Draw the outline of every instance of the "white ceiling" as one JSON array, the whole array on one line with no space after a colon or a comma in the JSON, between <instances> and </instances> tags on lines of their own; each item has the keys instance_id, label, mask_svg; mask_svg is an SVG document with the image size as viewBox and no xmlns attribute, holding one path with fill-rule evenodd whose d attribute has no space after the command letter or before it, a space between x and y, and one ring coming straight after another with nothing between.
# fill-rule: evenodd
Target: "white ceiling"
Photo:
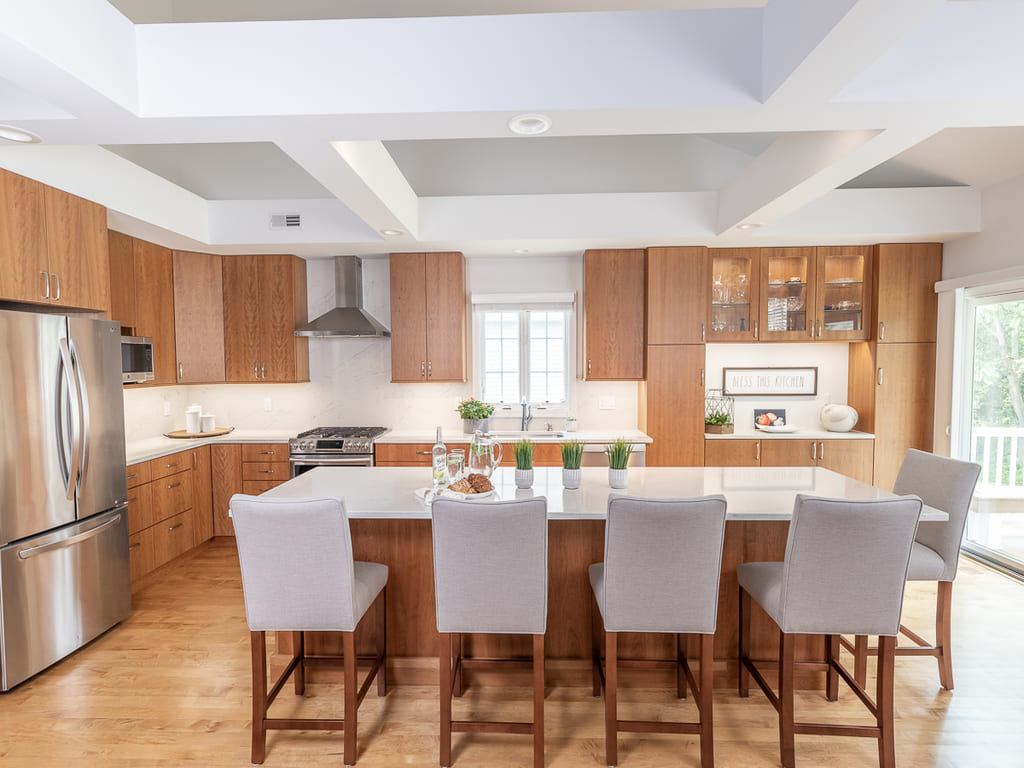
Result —
<instances>
[{"instance_id":1,"label":"white ceiling","mask_svg":"<svg viewBox=\"0 0 1024 768\"><path fill-rule=\"evenodd\" d=\"M735 245L947 240L979 231L983 188L1024 174L1024 96L1017 73L1024 71L1024 3L1007 0L815 0L675 0L294 0L38 0L6 9L0 33L0 120L39 134L41 145L0 145L0 165L102 203L113 227L169 245L220 252L292 252L309 257L419 249L459 249L468 255L576 253L585 248L680 244ZM553 124L543 137L514 136L507 121L521 113L543 113ZM269 213L302 213L299 232L270 230Z\"/></svg>"}]
</instances>

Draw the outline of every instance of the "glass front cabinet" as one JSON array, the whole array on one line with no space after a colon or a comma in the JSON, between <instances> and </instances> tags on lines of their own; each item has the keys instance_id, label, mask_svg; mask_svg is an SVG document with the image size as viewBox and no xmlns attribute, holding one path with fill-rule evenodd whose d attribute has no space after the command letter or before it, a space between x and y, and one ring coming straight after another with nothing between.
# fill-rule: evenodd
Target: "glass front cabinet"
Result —
<instances>
[{"instance_id":1,"label":"glass front cabinet","mask_svg":"<svg viewBox=\"0 0 1024 768\"><path fill-rule=\"evenodd\" d=\"M818 270L815 290L818 298L816 304L816 339L841 341L852 340L868 340L870 336L870 318L872 246L856 246L836 247L817 247Z\"/></svg>"},{"instance_id":2,"label":"glass front cabinet","mask_svg":"<svg viewBox=\"0 0 1024 768\"><path fill-rule=\"evenodd\" d=\"M708 341L754 341L758 339L758 308L759 304L760 248L723 248L709 250L711 262L711 292L710 315L706 334Z\"/></svg>"}]
</instances>

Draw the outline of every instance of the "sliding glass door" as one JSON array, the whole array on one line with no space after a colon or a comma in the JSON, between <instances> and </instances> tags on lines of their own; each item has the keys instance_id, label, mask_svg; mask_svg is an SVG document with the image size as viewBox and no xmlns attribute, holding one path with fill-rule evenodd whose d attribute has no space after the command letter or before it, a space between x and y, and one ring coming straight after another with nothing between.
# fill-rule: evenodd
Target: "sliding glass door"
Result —
<instances>
[{"instance_id":1,"label":"sliding glass door","mask_svg":"<svg viewBox=\"0 0 1024 768\"><path fill-rule=\"evenodd\" d=\"M960 434L954 449L960 456L979 463L982 470L968 519L964 548L975 555L1024 575L1024 291L1003 292L991 287L986 291L975 289L964 297L961 343L963 366L959 396Z\"/></svg>"}]
</instances>

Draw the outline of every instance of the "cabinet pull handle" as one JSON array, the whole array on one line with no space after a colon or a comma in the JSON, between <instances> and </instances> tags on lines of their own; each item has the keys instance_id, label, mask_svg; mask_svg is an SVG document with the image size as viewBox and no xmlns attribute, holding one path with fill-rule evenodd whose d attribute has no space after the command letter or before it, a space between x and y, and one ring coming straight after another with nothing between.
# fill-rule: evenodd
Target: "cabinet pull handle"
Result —
<instances>
[{"instance_id":1,"label":"cabinet pull handle","mask_svg":"<svg viewBox=\"0 0 1024 768\"><path fill-rule=\"evenodd\" d=\"M879 321L879 339L884 341L885 326L884 321Z\"/></svg>"},{"instance_id":2,"label":"cabinet pull handle","mask_svg":"<svg viewBox=\"0 0 1024 768\"><path fill-rule=\"evenodd\" d=\"M755 339L758 339L758 323L756 320L754 323L754 334L753 334Z\"/></svg>"},{"instance_id":3,"label":"cabinet pull handle","mask_svg":"<svg viewBox=\"0 0 1024 768\"><path fill-rule=\"evenodd\" d=\"M198 468L198 464L197 451L193 451L193 468L196 469Z\"/></svg>"},{"instance_id":4,"label":"cabinet pull handle","mask_svg":"<svg viewBox=\"0 0 1024 768\"><path fill-rule=\"evenodd\" d=\"M48 300L50 296L49 273L45 271L41 271L40 274L43 279L44 285L44 291L41 297Z\"/></svg>"},{"instance_id":5,"label":"cabinet pull handle","mask_svg":"<svg viewBox=\"0 0 1024 768\"><path fill-rule=\"evenodd\" d=\"M755 460L760 462L760 452L761 454L760 447L761 449L760 441L755 441Z\"/></svg>"},{"instance_id":6,"label":"cabinet pull handle","mask_svg":"<svg viewBox=\"0 0 1024 768\"><path fill-rule=\"evenodd\" d=\"M592 375L592 360L588 358L587 365L587 373L588 377Z\"/></svg>"},{"instance_id":7,"label":"cabinet pull handle","mask_svg":"<svg viewBox=\"0 0 1024 768\"><path fill-rule=\"evenodd\" d=\"M254 362L254 379L258 379L259 378L258 367L258 363Z\"/></svg>"},{"instance_id":8,"label":"cabinet pull handle","mask_svg":"<svg viewBox=\"0 0 1024 768\"><path fill-rule=\"evenodd\" d=\"M136 502L138 501L138 497L131 497L126 500L126 504L131 504Z\"/></svg>"},{"instance_id":9,"label":"cabinet pull handle","mask_svg":"<svg viewBox=\"0 0 1024 768\"><path fill-rule=\"evenodd\" d=\"M276 470L260 470L257 472L267 474L272 474L276 473Z\"/></svg>"},{"instance_id":10,"label":"cabinet pull handle","mask_svg":"<svg viewBox=\"0 0 1024 768\"><path fill-rule=\"evenodd\" d=\"M130 544L129 550L131 551L141 547L141 543Z\"/></svg>"},{"instance_id":11,"label":"cabinet pull handle","mask_svg":"<svg viewBox=\"0 0 1024 768\"><path fill-rule=\"evenodd\" d=\"M702 388L705 384L705 369L702 368L700 371L700 384Z\"/></svg>"},{"instance_id":12,"label":"cabinet pull handle","mask_svg":"<svg viewBox=\"0 0 1024 768\"><path fill-rule=\"evenodd\" d=\"M425 365L425 361L421 361L421 377L424 378L426 377Z\"/></svg>"},{"instance_id":13,"label":"cabinet pull handle","mask_svg":"<svg viewBox=\"0 0 1024 768\"><path fill-rule=\"evenodd\" d=\"M53 298L55 301L59 301L61 297L61 287L59 274L51 273L51 275L54 279L56 284L55 296L54 294Z\"/></svg>"},{"instance_id":14,"label":"cabinet pull handle","mask_svg":"<svg viewBox=\"0 0 1024 768\"><path fill-rule=\"evenodd\" d=\"M137 477L137 472L136 474L132 474L126 475L126 479L135 479L133 478Z\"/></svg>"},{"instance_id":15,"label":"cabinet pull handle","mask_svg":"<svg viewBox=\"0 0 1024 768\"><path fill-rule=\"evenodd\" d=\"M817 461L817 443L813 441L812 442L812 461Z\"/></svg>"},{"instance_id":16,"label":"cabinet pull handle","mask_svg":"<svg viewBox=\"0 0 1024 768\"><path fill-rule=\"evenodd\" d=\"M180 465L180 462L176 462L174 463L168 463L164 466L167 468L176 467Z\"/></svg>"},{"instance_id":17,"label":"cabinet pull handle","mask_svg":"<svg viewBox=\"0 0 1024 768\"><path fill-rule=\"evenodd\" d=\"M261 374L261 378L264 379L266 378L265 371L265 363L261 364L260 368Z\"/></svg>"},{"instance_id":18,"label":"cabinet pull handle","mask_svg":"<svg viewBox=\"0 0 1024 768\"><path fill-rule=\"evenodd\" d=\"M178 365L179 369L179 379L183 378L183 365L180 361Z\"/></svg>"},{"instance_id":19,"label":"cabinet pull handle","mask_svg":"<svg viewBox=\"0 0 1024 768\"><path fill-rule=\"evenodd\" d=\"M427 366L427 372L428 378L432 377L432 361L428 361Z\"/></svg>"},{"instance_id":20,"label":"cabinet pull handle","mask_svg":"<svg viewBox=\"0 0 1024 768\"><path fill-rule=\"evenodd\" d=\"M705 327L705 323L701 322L701 335L702 343L706 342Z\"/></svg>"},{"instance_id":21,"label":"cabinet pull handle","mask_svg":"<svg viewBox=\"0 0 1024 768\"><path fill-rule=\"evenodd\" d=\"M824 443L823 441L819 443L818 461L823 461L824 457Z\"/></svg>"},{"instance_id":22,"label":"cabinet pull handle","mask_svg":"<svg viewBox=\"0 0 1024 768\"><path fill-rule=\"evenodd\" d=\"M260 452L260 455L270 455L272 456L276 454L275 450L267 450L269 451L264 451Z\"/></svg>"},{"instance_id":23,"label":"cabinet pull handle","mask_svg":"<svg viewBox=\"0 0 1024 768\"><path fill-rule=\"evenodd\" d=\"M179 523L175 525L168 528L168 532L172 532L177 529L183 527L184 523Z\"/></svg>"},{"instance_id":24,"label":"cabinet pull handle","mask_svg":"<svg viewBox=\"0 0 1024 768\"><path fill-rule=\"evenodd\" d=\"M167 489L172 489L181 486L181 482L178 482L167 486Z\"/></svg>"},{"instance_id":25,"label":"cabinet pull handle","mask_svg":"<svg viewBox=\"0 0 1024 768\"><path fill-rule=\"evenodd\" d=\"M433 451L417 451L416 454L419 455L431 455Z\"/></svg>"},{"instance_id":26,"label":"cabinet pull handle","mask_svg":"<svg viewBox=\"0 0 1024 768\"><path fill-rule=\"evenodd\" d=\"M880 387L883 384L884 370L881 366L878 370L877 383Z\"/></svg>"},{"instance_id":27,"label":"cabinet pull handle","mask_svg":"<svg viewBox=\"0 0 1024 768\"><path fill-rule=\"evenodd\" d=\"M822 326L823 324L821 320L816 320L817 332L817 336L820 338L822 334Z\"/></svg>"}]
</instances>

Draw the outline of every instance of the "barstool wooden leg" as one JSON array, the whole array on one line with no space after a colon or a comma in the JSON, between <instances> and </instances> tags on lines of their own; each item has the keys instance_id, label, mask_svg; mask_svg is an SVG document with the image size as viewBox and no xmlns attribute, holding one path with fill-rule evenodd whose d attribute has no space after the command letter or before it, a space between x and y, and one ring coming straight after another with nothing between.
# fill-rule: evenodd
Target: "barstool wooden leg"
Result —
<instances>
[{"instance_id":1,"label":"barstool wooden leg","mask_svg":"<svg viewBox=\"0 0 1024 768\"><path fill-rule=\"evenodd\" d=\"M386 587L381 591L377 600L376 615L377 652L380 664L380 668L377 674L377 690L378 696L385 696L387 692L387 670L386 666L387 654L387 616Z\"/></svg>"},{"instance_id":2,"label":"barstool wooden leg","mask_svg":"<svg viewBox=\"0 0 1024 768\"><path fill-rule=\"evenodd\" d=\"M699 711L701 755L701 768L713 768L714 764L713 733L713 682L714 634L702 634L700 638L700 683L698 707Z\"/></svg>"},{"instance_id":3,"label":"barstool wooden leg","mask_svg":"<svg viewBox=\"0 0 1024 768\"><path fill-rule=\"evenodd\" d=\"M868 640L867 636L859 635L854 638L854 680L863 688L866 684L867 672Z\"/></svg>"},{"instance_id":4,"label":"barstool wooden leg","mask_svg":"<svg viewBox=\"0 0 1024 768\"><path fill-rule=\"evenodd\" d=\"M739 590L740 594L739 603L739 623L738 656L739 663L738 676L738 691L740 697L749 697L749 674L744 661L746 652L745 647L750 631L750 616L751 606L749 594L741 587Z\"/></svg>"},{"instance_id":5,"label":"barstool wooden leg","mask_svg":"<svg viewBox=\"0 0 1024 768\"><path fill-rule=\"evenodd\" d=\"M779 695L780 747L781 764L786 768L795 768L794 709L794 656L795 636L780 632L779 673Z\"/></svg>"},{"instance_id":6,"label":"barstool wooden leg","mask_svg":"<svg viewBox=\"0 0 1024 768\"><path fill-rule=\"evenodd\" d=\"M839 679L839 675L834 665L838 660L840 652L838 635L825 635L825 648L826 662L828 666L826 677L826 698L829 702L838 700Z\"/></svg>"},{"instance_id":7,"label":"barstool wooden leg","mask_svg":"<svg viewBox=\"0 0 1024 768\"><path fill-rule=\"evenodd\" d=\"M602 681L601 678L601 651L602 621L599 607L594 596L592 602L591 608L592 642L592 677L593 687L592 691L594 697L600 697Z\"/></svg>"},{"instance_id":8,"label":"barstool wooden leg","mask_svg":"<svg viewBox=\"0 0 1024 768\"><path fill-rule=\"evenodd\" d=\"M440 675L440 753L439 765L443 768L447 768L451 762L452 681L451 672L452 639L450 633L440 633L439 667Z\"/></svg>"},{"instance_id":9,"label":"barstool wooden leg","mask_svg":"<svg viewBox=\"0 0 1024 768\"><path fill-rule=\"evenodd\" d=\"M676 666L677 688L677 697L681 699L685 699L687 695L687 681L683 664L688 651L688 635L676 633L676 644L677 662Z\"/></svg>"},{"instance_id":10,"label":"barstool wooden leg","mask_svg":"<svg viewBox=\"0 0 1024 768\"><path fill-rule=\"evenodd\" d=\"M294 691L296 695L303 695L305 688L304 640L304 633L300 631L296 632L292 632L293 651L293 655L299 660L293 674L294 676Z\"/></svg>"},{"instance_id":11,"label":"barstool wooden leg","mask_svg":"<svg viewBox=\"0 0 1024 768\"><path fill-rule=\"evenodd\" d=\"M261 631L251 631L251 646L253 682L252 696L253 706L251 745L251 763L256 764L262 764L265 758L266 748L266 731L264 723L267 706L266 648L265 633Z\"/></svg>"},{"instance_id":12,"label":"barstool wooden leg","mask_svg":"<svg viewBox=\"0 0 1024 768\"><path fill-rule=\"evenodd\" d=\"M894 672L896 637L879 637L876 697L877 723L880 731L879 742L879 758L880 768L895 768L894 723Z\"/></svg>"},{"instance_id":13,"label":"barstool wooden leg","mask_svg":"<svg viewBox=\"0 0 1024 768\"><path fill-rule=\"evenodd\" d=\"M611 766L617 765L617 634L613 632L605 632L605 643L606 647L605 660L605 714L606 736L606 765Z\"/></svg>"},{"instance_id":14,"label":"barstool wooden leg","mask_svg":"<svg viewBox=\"0 0 1024 768\"><path fill-rule=\"evenodd\" d=\"M453 691L454 697L462 697L464 693L463 666L462 663L464 646L463 643L463 633L452 633L453 644L454 648L452 652L454 657L453 661L455 672Z\"/></svg>"},{"instance_id":15,"label":"barstool wooden leg","mask_svg":"<svg viewBox=\"0 0 1024 768\"><path fill-rule=\"evenodd\" d=\"M951 619L952 589L953 583L948 581L939 581L937 591L936 620L936 641L940 683L944 689L950 690L954 689L951 654Z\"/></svg>"},{"instance_id":16,"label":"barstool wooden leg","mask_svg":"<svg viewBox=\"0 0 1024 768\"><path fill-rule=\"evenodd\" d=\"M358 690L357 679L357 663L354 638L354 632L343 632L344 673L344 762L346 766L354 765L356 761L357 709L358 704L357 699Z\"/></svg>"},{"instance_id":17,"label":"barstool wooden leg","mask_svg":"<svg viewBox=\"0 0 1024 768\"><path fill-rule=\"evenodd\" d=\"M545 638L543 634L535 634L533 638L533 694L534 702L533 725L534 755L534 768L544 768L544 705L545 683Z\"/></svg>"}]
</instances>

